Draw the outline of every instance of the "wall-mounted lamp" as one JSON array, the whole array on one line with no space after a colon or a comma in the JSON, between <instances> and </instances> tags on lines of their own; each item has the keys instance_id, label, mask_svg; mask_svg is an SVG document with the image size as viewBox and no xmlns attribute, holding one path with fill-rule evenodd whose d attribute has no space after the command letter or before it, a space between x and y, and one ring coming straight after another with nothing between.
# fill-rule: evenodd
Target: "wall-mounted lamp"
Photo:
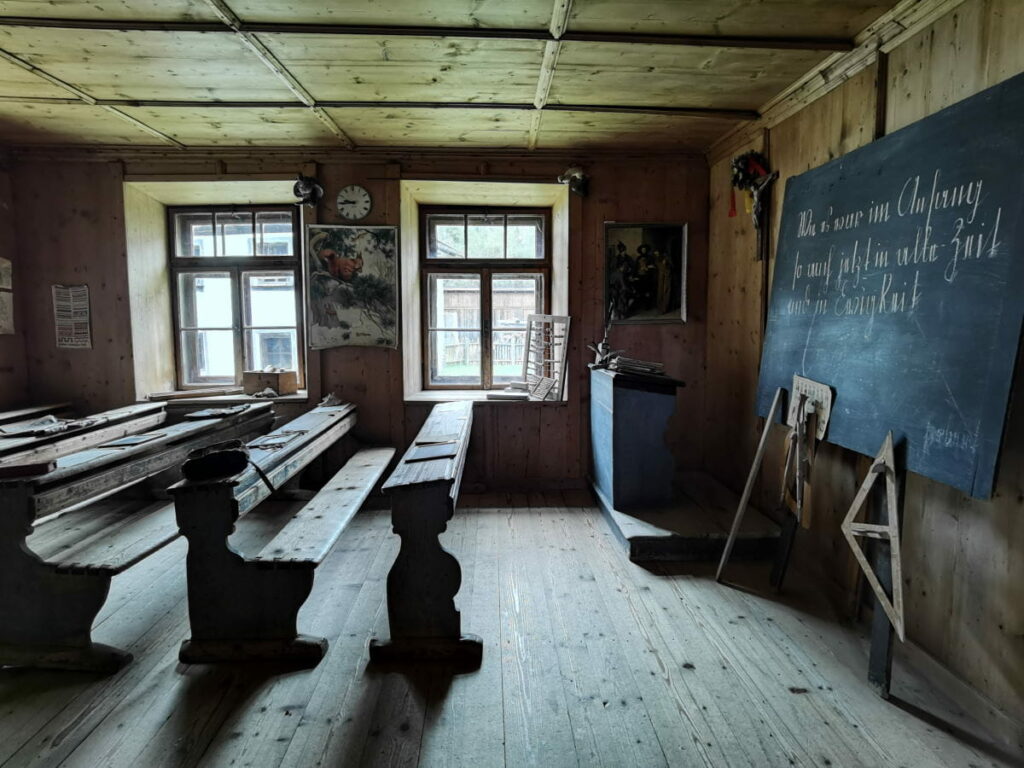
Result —
<instances>
[{"instance_id":1,"label":"wall-mounted lamp","mask_svg":"<svg viewBox=\"0 0 1024 768\"><path fill-rule=\"evenodd\" d=\"M573 166L569 168L557 178L558 183L565 184L569 186L570 191L584 197L588 194L589 179L584 173L581 167L577 166Z\"/></svg>"}]
</instances>

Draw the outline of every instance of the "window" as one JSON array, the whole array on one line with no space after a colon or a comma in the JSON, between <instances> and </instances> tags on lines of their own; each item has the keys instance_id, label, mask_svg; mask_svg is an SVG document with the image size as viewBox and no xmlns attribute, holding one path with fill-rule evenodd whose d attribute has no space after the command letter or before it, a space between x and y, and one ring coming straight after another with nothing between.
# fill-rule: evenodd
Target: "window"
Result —
<instances>
[{"instance_id":1,"label":"window","mask_svg":"<svg viewBox=\"0 0 1024 768\"><path fill-rule=\"evenodd\" d=\"M242 370L261 370L268 366L296 371L303 387L300 273L298 210L292 206L234 206L197 208L168 208L169 226L172 241L171 272L175 325L178 385L183 388L241 383Z\"/></svg>"},{"instance_id":2,"label":"window","mask_svg":"<svg viewBox=\"0 0 1024 768\"><path fill-rule=\"evenodd\" d=\"M420 206L420 262L423 320L423 389L495 389L522 378L527 315L547 312L550 301L551 260L550 251L550 209L441 207Z\"/></svg>"}]
</instances>

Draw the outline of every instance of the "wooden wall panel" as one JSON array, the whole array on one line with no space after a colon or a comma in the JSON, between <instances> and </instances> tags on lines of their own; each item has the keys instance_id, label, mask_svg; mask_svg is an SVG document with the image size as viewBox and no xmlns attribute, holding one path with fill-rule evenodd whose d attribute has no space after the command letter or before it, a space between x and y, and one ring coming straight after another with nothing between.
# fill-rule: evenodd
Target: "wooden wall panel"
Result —
<instances>
[{"instance_id":1,"label":"wooden wall panel","mask_svg":"<svg viewBox=\"0 0 1024 768\"><path fill-rule=\"evenodd\" d=\"M124 188L126 244L132 348L135 365L135 390L140 398L152 392L163 392L173 389L176 383L174 357L167 352L174 349L174 339L168 252L166 209L164 205L138 189L126 184Z\"/></svg>"},{"instance_id":2,"label":"wooden wall panel","mask_svg":"<svg viewBox=\"0 0 1024 768\"><path fill-rule=\"evenodd\" d=\"M612 343L637 356L665 361L670 373L687 381L669 437L681 468L700 465L701 437L699 418L703 404L704 326L706 289L707 213L707 173L704 159L684 156L582 162L591 178L591 195L585 199L573 198L570 208L569 311L573 319L569 353L568 403L562 404L477 403L472 447L464 481L472 488L572 487L582 485L589 467L589 372L585 365L593 359L585 344L602 336L604 315L604 221L685 221L689 223L689 323L615 327ZM322 388L360 405L360 424L355 433L365 441L405 445L414 437L429 412L430 404L404 403L400 350L341 348L321 352ZM319 210L319 222L338 223L331 195L347 183L364 183L374 197L374 209L366 223L398 223L399 176L421 179L439 178L551 180L566 168L563 161L512 157L483 161L464 158L426 156L401 166L324 164L319 178L328 192Z\"/></svg>"},{"instance_id":3,"label":"wooden wall panel","mask_svg":"<svg viewBox=\"0 0 1024 768\"><path fill-rule=\"evenodd\" d=\"M604 284L604 222L679 222L688 223L687 322L649 325L613 325L609 338L613 349L624 349L629 356L665 362L666 372L686 382L686 387L678 391L676 412L670 424L668 440L679 468L691 469L701 465L703 436L700 417L704 404L704 363L707 284L707 226L708 176L704 159L681 158L641 162L617 161L591 167L591 192L583 207L583 262L580 271L582 309L572 309L581 342L602 338L605 309ZM580 362L584 364L593 356L586 353ZM583 418L590 420L588 409ZM586 455L589 463L589 444Z\"/></svg>"},{"instance_id":4,"label":"wooden wall panel","mask_svg":"<svg viewBox=\"0 0 1024 768\"><path fill-rule=\"evenodd\" d=\"M903 524L904 577L909 638L1006 712L1024 723L1024 402L1024 383L1018 374L1013 390L995 494L989 501L973 500L952 489L914 474L908 478ZM1024 70L1024 52L1019 45L1024 23L1017 0L970 0L889 54L885 126L892 131ZM873 140L877 67L871 67L773 129L770 134L771 160L784 180ZM823 585L851 609L857 602L857 575L838 526L868 465L868 458L825 443L813 468L812 525L799 539L794 557L823 575ZM760 333L760 322L726 300L725 306L713 308L709 328L709 415L720 409L719 394L733 372L719 359L724 355L713 336L730 327L733 338ZM720 222L728 203L714 191L711 204L712 248L709 295L717 306L735 278L717 271L715 259L744 247L747 233L734 231ZM761 485L760 503L769 505L776 498L781 459L781 429L776 429ZM737 488L743 483L739 469L710 438L707 453L708 469ZM734 436L744 443L750 417L740 415ZM712 190L725 185L718 166L712 169ZM782 205L773 205L773 234L778 231ZM756 377L756 368L748 366L743 378ZM752 271L744 279L755 281Z\"/></svg>"},{"instance_id":5,"label":"wooden wall panel","mask_svg":"<svg viewBox=\"0 0 1024 768\"><path fill-rule=\"evenodd\" d=\"M25 329L29 389L33 401L70 400L82 409L97 410L123 405L134 400L134 390L121 166L116 163L70 163L20 162L15 166L13 181L19 258L25 266L21 294L24 298L21 312ZM93 349L82 350L57 350L55 344L51 284L88 284L91 298Z\"/></svg>"},{"instance_id":6,"label":"wooden wall panel","mask_svg":"<svg viewBox=\"0 0 1024 768\"><path fill-rule=\"evenodd\" d=\"M908 632L919 644L1024 724L1024 375L1024 355L1019 355L993 499L978 501L928 479L912 475L908 483L904 524L906 592L908 604ZM1024 70L1024 15L1017 0L971 0L892 52L890 59L890 94L886 125L895 130Z\"/></svg>"},{"instance_id":7,"label":"wooden wall panel","mask_svg":"<svg viewBox=\"0 0 1024 768\"><path fill-rule=\"evenodd\" d=\"M0 410L24 403L27 395L26 388L25 334L23 317L15 316L15 333L11 335L0 335ZM16 216L13 204L10 168L5 158L0 168L0 256L11 261L14 271L13 280L15 313L19 313L24 306L26 296L22 290L30 276L16 246L15 229Z\"/></svg>"},{"instance_id":8,"label":"wooden wall panel","mask_svg":"<svg viewBox=\"0 0 1024 768\"><path fill-rule=\"evenodd\" d=\"M764 278L765 264L756 258L757 240L751 218L745 211L741 194L736 195L737 216L729 218L732 197L731 157L712 165L710 172L710 183L707 351L707 381L703 426L705 434L705 460L718 476L728 480L733 487L741 487L755 453L761 426L753 408L756 395L758 364L761 352ZM763 151L763 144L760 140L736 152Z\"/></svg>"}]
</instances>

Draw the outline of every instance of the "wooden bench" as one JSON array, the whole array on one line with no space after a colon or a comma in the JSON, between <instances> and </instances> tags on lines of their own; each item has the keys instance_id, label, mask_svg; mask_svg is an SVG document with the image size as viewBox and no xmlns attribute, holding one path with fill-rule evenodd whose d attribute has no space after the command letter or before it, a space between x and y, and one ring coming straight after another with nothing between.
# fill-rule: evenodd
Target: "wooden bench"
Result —
<instances>
[{"instance_id":1,"label":"wooden bench","mask_svg":"<svg viewBox=\"0 0 1024 768\"><path fill-rule=\"evenodd\" d=\"M53 423L42 427L32 427L40 421L40 415L0 423L0 475L38 474L55 468L54 463L57 458L123 437L152 429L164 423L167 417L163 403L140 403L84 417L57 418ZM53 412L46 412L43 416L52 416Z\"/></svg>"},{"instance_id":2,"label":"wooden bench","mask_svg":"<svg viewBox=\"0 0 1024 768\"><path fill-rule=\"evenodd\" d=\"M327 640L297 634L297 614L312 589L314 572L383 474L395 451L391 448L362 449L308 502L258 554L248 558L233 548L228 539L239 519L272 493L270 486L278 489L351 429L356 419L355 406L346 404L318 407L249 445L251 461L262 470L265 481L253 467L231 478L203 482L183 481L171 488L180 530L190 543L187 558L188 597L191 638L182 644L179 657L185 664L251 660L278 660L315 665L326 651Z\"/></svg>"},{"instance_id":3,"label":"wooden bench","mask_svg":"<svg viewBox=\"0 0 1024 768\"><path fill-rule=\"evenodd\" d=\"M472 421L472 401L438 404L382 489L391 496L393 531L402 538L401 548L387 578L387 593L390 641L370 641L370 657L374 662L437 661L473 668L479 667L482 659L482 641L476 635L462 635L460 613L455 609L454 598L461 584L461 570L457 559L442 547L438 539L454 513L469 444Z\"/></svg>"},{"instance_id":4,"label":"wooden bench","mask_svg":"<svg viewBox=\"0 0 1024 768\"><path fill-rule=\"evenodd\" d=\"M179 466L191 449L233 438L247 439L268 430L274 418L269 402L250 405L229 416L190 420L155 431L120 438L90 449L58 458L54 470L45 474L0 480L0 665L115 671L130 660L130 654L91 641L91 626L108 593L111 578L176 538L178 534L170 502L105 505L96 501L161 472Z\"/></svg>"}]
</instances>

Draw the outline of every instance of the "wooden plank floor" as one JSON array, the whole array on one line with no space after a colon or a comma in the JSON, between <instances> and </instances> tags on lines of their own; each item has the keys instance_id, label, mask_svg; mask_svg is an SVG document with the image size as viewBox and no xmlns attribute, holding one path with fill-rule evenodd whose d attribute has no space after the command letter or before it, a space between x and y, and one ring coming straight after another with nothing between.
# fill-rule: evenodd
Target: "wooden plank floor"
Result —
<instances>
[{"instance_id":1,"label":"wooden plank floor","mask_svg":"<svg viewBox=\"0 0 1024 768\"><path fill-rule=\"evenodd\" d=\"M97 640L132 650L136 660L116 676L0 669L0 766L150 767L161 766L464 766L468 768L594 766L613 768L667 766L1003 766L1014 759L978 741L964 742L910 712L919 706L955 720L922 682L897 669L898 706L881 701L865 683L865 650L861 637L807 608L796 576L784 602L713 582L710 571L675 573L665 566L652 573L628 562L597 509L566 494L466 498L443 540L463 563L463 584L457 600L466 630L484 637L484 662L479 672L454 676L442 669L396 671L367 668L367 641L387 634L385 578L398 546L385 511L359 513L317 573L315 591L300 616L300 630L330 638L330 652L315 670L294 671L271 666L181 666L177 661L178 644L188 635L184 585L184 542L177 542L116 578L95 632ZM235 544L254 551L270 538L289 507L280 503L253 515ZM756 565L735 568L736 578L756 587L767 581Z\"/></svg>"}]
</instances>

